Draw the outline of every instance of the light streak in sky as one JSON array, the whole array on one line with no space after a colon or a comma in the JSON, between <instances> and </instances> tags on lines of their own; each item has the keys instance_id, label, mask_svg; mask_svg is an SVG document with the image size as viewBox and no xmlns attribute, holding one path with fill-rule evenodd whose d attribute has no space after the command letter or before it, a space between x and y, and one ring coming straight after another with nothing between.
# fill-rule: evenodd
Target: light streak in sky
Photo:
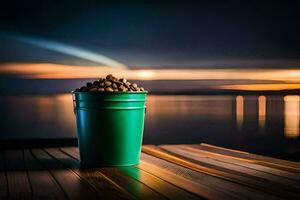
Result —
<instances>
[{"instance_id":1,"label":"light streak in sky","mask_svg":"<svg viewBox=\"0 0 300 200\"><path fill-rule=\"evenodd\" d=\"M103 65L112 67L116 68L125 69L127 68L127 66L115 60L101 54L91 51L75 46L49 40L36 37L26 36L21 35L18 35L14 36L10 36L15 39L25 43L29 44L45 49L61 53L63 54L72 56L86 60L91 61L100 65Z\"/></svg>"}]
</instances>

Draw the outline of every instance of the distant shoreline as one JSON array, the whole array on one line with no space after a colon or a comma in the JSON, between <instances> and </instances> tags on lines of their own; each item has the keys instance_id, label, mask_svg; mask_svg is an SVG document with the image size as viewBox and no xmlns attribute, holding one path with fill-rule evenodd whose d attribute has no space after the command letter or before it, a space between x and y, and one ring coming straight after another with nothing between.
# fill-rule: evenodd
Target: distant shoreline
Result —
<instances>
[{"instance_id":1,"label":"distant shoreline","mask_svg":"<svg viewBox=\"0 0 300 200\"><path fill-rule=\"evenodd\" d=\"M295 95L300 95L300 91L299 89L295 90L280 90L272 91L268 90L258 91L236 90L223 90L219 89L221 90L207 90L187 91L149 91L148 95L187 95L191 96L202 95L245 95L245 96L249 95L253 96L268 95L272 96L272 95L276 96ZM49 95L68 94L68 92L71 96L71 92L57 91L59 92L10 92L6 92L0 91L0 95L3 96L20 96L25 95L23 96L30 95Z\"/></svg>"},{"instance_id":2,"label":"distant shoreline","mask_svg":"<svg viewBox=\"0 0 300 200\"><path fill-rule=\"evenodd\" d=\"M295 89L269 90L260 90L256 91L252 90L230 89L216 89L220 86L223 86L235 84L254 84L258 81L246 80L237 80L233 81L219 80L192 80L188 81L162 80L155 81L147 80L143 81L137 80L130 80L130 82L135 82L147 89L150 95L300 95L300 89ZM86 82L91 82L95 79L82 79L66 80L60 79L56 80L50 79L21 79L9 77L0 77L0 96L27 95L47 95L72 93L71 91L81 86L86 84ZM270 81L260 81L261 84L270 84ZM276 83L280 84L283 82L275 82L272 84Z\"/></svg>"}]
</instances>

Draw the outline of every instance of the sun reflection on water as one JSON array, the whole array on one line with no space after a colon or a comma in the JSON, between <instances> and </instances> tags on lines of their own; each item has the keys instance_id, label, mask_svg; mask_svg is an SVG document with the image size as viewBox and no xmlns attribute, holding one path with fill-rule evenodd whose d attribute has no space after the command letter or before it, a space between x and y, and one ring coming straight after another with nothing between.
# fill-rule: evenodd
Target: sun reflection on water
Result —
<instances>
[{"instance_id":1,"label":"sun reflection on water","mask_svg":"<svg viewBox=\"0 0 300 200\"><path fill-rule=\"evenodd\" d=\"M289 95L284 97L284 133L287 138L295 138L299 137L299 124L300 120L299 111L300 106L299 105L299 101L300 99L298 95Z\"/></svg>"},{"instance_id":2,"label":"sun reflection on water","mask_svg":"<svg viewBox=\"0 0 300 200\"><path fill-rule=\"evenodd\" d=\"M237 96L236 99L236 119L237 127L239 131L242 129L244 116L244 100L243 96Z\"/></svg>"},{"instance_id":3,"label":"sun reflection on water","mask_svg":"<svg viewBox=\"0 0 300 200\"><path fill-rule=\"evenodd\" d=\"M224 138L233 136L237 133L243 133L244 136L257 133L267 133L263 135L269 138L269 135L280 133L281 139L285 138L290 139L299 138L300 130L300 96L296 95L280 96L231 96L223 95L219 96L201 95L190 96L184 95L149 95L147 98L147 112L145 120L145 127L146 139L156 137L161 139L178 141L176 138L202 137L220 137ZM0 132L10 133L4 136L15 137L20 136L20 130L28 130L21 137L76 137L75 117L73 111L72 98L70 94L59 94L55 95L21 96L16 97L14 96L3 97L0 102L1 115L5 116L0 124ZM11 126L12 121L19 126Z\"/></svg>"},{"instance_id":4,"label":"sun reflection on water","mask_svg":"<svg viewBox=\"0 0 300 200\"><path fill-rule=\"evenodd\" d=\"M258 99L258 114L259 130L260 132L264 132L265 127L266 115L266 97L264 96L259 96Z\"/></svg>"}]
</instances>

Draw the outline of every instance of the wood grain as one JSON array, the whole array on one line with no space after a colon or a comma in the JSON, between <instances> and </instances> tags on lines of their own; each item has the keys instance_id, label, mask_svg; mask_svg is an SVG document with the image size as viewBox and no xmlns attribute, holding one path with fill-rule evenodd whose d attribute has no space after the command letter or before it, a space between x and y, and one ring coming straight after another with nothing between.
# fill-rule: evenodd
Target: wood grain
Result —
<instances>
[{"instance_id":1,"label":"wood grain","mask_svg":"<svg viewBox=\"0 0 300 200\"><path fill-rule=\"evenodd\" d=\"M211 176L206 174L200 173L185 167L169 162L165 160L154 157L147 154L142 153L142 160L141 164L144 162L151 164L155 164L158 170L152 170L153 166L149 168L150 173L155 173L160 172L157 174L164 178L169 178L160 171L168 171L169 176L175 177L176 175L182 177L191 181L195 183L203 185L214 190L214 193L225 193L229 195L233 195L235 198L244 199L252 198L253 199L265 199L266 197L271 198L272 196L262 192L231 182ZM186 183L184 186L187 190L191 189ZM173 181L174 184L178 185L178 181Z\"/></svg>"},{"instance_id":2,"label":"wood grain","mask_svg":"<svg viewBox=\"0 0 300 200\"><path fill-rule=\"evenodd\" d=\"M234 157L247 159L248 161L253 163L253 162L261 165L273 167L274 168L292 172L296 173L300 173L300 165L298 162L294 162L285 160L278 159L265 156L258 155L236 150L229 149L222 147L220 147L213 145L202 143L198 146L202 146L199 148L201 148L208 151L219 153L226 155L234 156Z\"/></svg>"},{"instance_id":3,"label":"wood grain","mask_svg":"<svg viewBox=\"0 0 300 200\"><path fill-rule=\"evenodd\" d=\"M300 185L297 185L295 181L278 176L268 173L256 170L249 167L235 164L236 163L226 162L226 159L222 160L217 159L213 156L207 153L200 150L196 151L194 149L181 145L161 145L160 147L165 150L174 153L183 157L195 160L198 163L204 163L213 167L220 170L229 171L229 170L233 173L243 175L254 179L259 180L264 183L271 183L274 188L276 184L278 188L284 187L288 188L295 188L295 192L300 189Z\"/></svg>"},{"instance_id":4,"label":"wood grain","mask_svg":"<svg viewBox=\"0 0 300 200\"><path fill-rule=\"evenodd\" d=\"M30 182L27 175L27 171L26 171L24 162L23 151L21 150L6 150L4 155L5 159L6 169L8 188L8 199L24 199L22 200L32 199L33 195L32 194Z\"/></svg>"},{"instance_id":5,"label":"wood grain","mask_svg":"<svg viewBox=\"0 0 300 200\"><path fill-rule=\"evenodd\" d=\"M210 158L224 162L246 167L252 169L259 171L286 178L292 180L296 181L300 181L300 175L282 170L276 169L258 164L255 163L255 161L253 162L250 160L242 158L238 158L236 157L213 152L201 149L201 146L197 145L176 145L180 148L186 149L186 150L198 153Z\"/></svg>"},{"instance_id":6,"label":"wood grain","mask_svg":"<svg viewBox=\"0 0 300 200\"><path fill-rule=\"evenodd\" d=\"M163 195L156 191L151 189L151 188L137 180L123 173L119 170L116 168L100 168L97 170L103 174L103 175L111 180L126 190L134 196L139 199L166 199ZM70 153L74 158L79 159L79 155L78 150L77 150L73 148L66 148L64 150Z\"/></svg>"},{"instance_id":7,"label":"wood grain","mask_svg":"<svg viewBox=\"0 0 300 200\"><path fill-rule=\"evenodd\" d=\"M143 170L133 167L121 167L119 168L118 168L121 172L143 183L153 189L170 199L199 199L200 197L195 196L184 190L183 190L176 186L165 181L160 178L149 173ZM62 150L68 153L72 156L77 159L79 159L79 153L76 149L72 148L62 148Z\"/></svg>"},{"instance_id":8,"label":"wood grain","mask_svg":"<svg viewBox=\"0 0 300 200\"><path fill-rule=\"evenodd\" d=\"M32 151L33 155L41 162L43 166L49 170L55 179L59 184L69 199L98 199L100 198L96 195L94 190L76 174L72 171L73 170L68 169L58 161L54 159L44 151L41 149L35 149L33 150Z\"/></svg>"},{"instance_id":9,"label":"wood grain","mask_svg":"<svg viewBox=\"0 0 300 200\"><path fill-rule=\"evenodd\" d=\"M275 183L271 183L267 184L258 179L254 179L248 175L241 172L236 171L213 166L184 156L170 152L153 145L149 146L143 146L144 152L155 156L165 160L190 169L216 177L242 185L267 193L280 197L290 197L294 198L299 196L298 193L293 193L296 191L292 188L286 188L283 190L277 187L273 187Z\"/></svg>"},{"instance_id":10,"label":"wood grain","mask_svg":"<svg viewBox=\"0 0 300 200\"><path fill-rule=\"evenodd\" d=\"M24 150L24 155L25 165L28 172L28 176L30 181L33 195L33 199L39 200L40 199L52 199L63 200L68 198L56 182L55 180L47 169L46 169L34 158L29 150ZM47 188L48 189L43 189L43 188Z\"/></svg>"},{"instance_id":11,"label":"wood grain","mask_svg":"<svg viewBox=\"0 0 300 200\"><path fill-rule=\"evenodd\" d=\"M0 152L0 199L101 199L120 199L124 200L135 199L157 200L174 199L186 200L209 199L300 199L300 163L267 157L205 144L181 145L143 145L140 165L125 167L113 167L86 169L81 169L79 151L77 147L34 149L4 150Z\"/></svg>"},{"instance_id":12,"label":"wood grain","mask_svg":"<svg viewBox=\"0 0 300 200\"><path fill-rule=\"evenodd\" d=\"M72 169L75 173L83 179L92 187L97 191L98 195L99 196L103 199L133 199L134 197L117 185L110 180L103 176L104 175L97 170L95 169L85 169L83 170L79 169L79 161L71 157L66 153L56 148L48 148L44 150L49 153L55 159L56 159L61 162L68 168Z\"/></svg>"},{"instance_id":13,"label":"wood grain","mask_svg":"<svg viewBox=\"0 0 300 200\"><path fill-rule=\"evenodd\" d=\"M5 167L5 162L3 153L5 152L1 151L0 152L0 199L2 200L7 199L8 195L8 193L7 179Z\"/></svg>"}]
</instances>

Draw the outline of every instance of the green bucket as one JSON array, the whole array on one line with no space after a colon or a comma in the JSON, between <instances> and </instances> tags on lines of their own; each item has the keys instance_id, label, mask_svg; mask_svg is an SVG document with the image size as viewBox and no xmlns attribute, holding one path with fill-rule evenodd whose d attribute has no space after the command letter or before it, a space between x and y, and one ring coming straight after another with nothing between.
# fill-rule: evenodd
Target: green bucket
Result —
<instances>
[{"instance_id":1,"label":"green bucket","mask_svg":"<svg viewBox=\"0 0 300 200\"><path fill-rule=\"evenodd\" d=\"M89 92L73 92L73 103L76 116L77 132L81 167L89 167L118 166L127 166L139 164L143 134L145 110L146 108L145 103L147 92L97 92L93 93Z\"/></svg>"}]
</instances>

